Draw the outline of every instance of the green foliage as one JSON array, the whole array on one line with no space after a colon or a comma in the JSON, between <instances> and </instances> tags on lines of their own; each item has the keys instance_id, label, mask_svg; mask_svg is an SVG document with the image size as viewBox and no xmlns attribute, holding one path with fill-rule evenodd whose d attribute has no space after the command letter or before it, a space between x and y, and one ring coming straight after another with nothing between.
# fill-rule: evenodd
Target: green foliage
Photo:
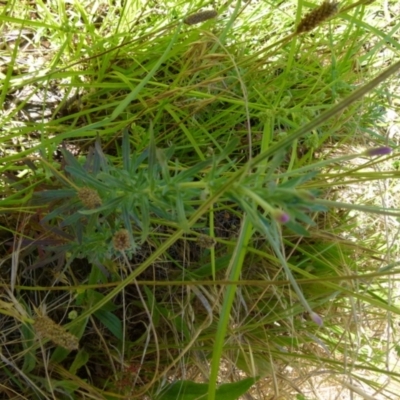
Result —
<instances>
[{"instance_id":1,"label":"green foliage","mask_svg":"<svg viewBox=\"0 0 400 400\"><path fill-rule=\"evenodd\" d=\"M341 2L341 10L330 21L320 20L311 34L290 34L313 4L293 1L265 6L265 2L228 2L218 9L218 16L201 24L181 25L187 16L210 6L203 2L108 2L6 2L0 18L6 45L0 48L6 63L0 71L1 130L1 276L4 292L1 302L3 385L5 392L32 398L142 398L153 395L158 399L236 399L250 391L253 384L265 399L282 393L307 399L300 391L306 383L296 378L328 373L336 379L366 387L390 398L390 390L365 376L365 371L400 380L400 372L385 365L391 351L397 352L395 316L400 314L391 279L398 271L395 184L399 171L382 170L382 153L367 153L364 148L396 144L388 113L396 109L397 82L388 78L398 70L398 19L392 2ZM39 312L47 314L80 340L80 350L72 352L37 339L33 327L25 321ZM397 170L396 155L386 157ZM378 181L385 189L374 190Z\"/></svg>"},{"instance_id":2,"label":"green foliage","mask_svg":"<svg viewBox=\"0 0 400 400\"><path fill-rule=\"evenodd\" d=\"M156 398L158 400L185 400L206 399L208 392L208 385L206 384L197 383L190 381L177 381L167 386ZM248 378L238 382L222 384L216 389L215 400L235 400L246 393L256 380L252 378Z\"/></svg>"},{"instance_id":3,"label":"green foliage","mask_svg":"<svg viewBox=\"0 0 400 400\"><path fill-rule=\"evenodd\" d=\"M25 373L29 373L35 368L36 364L36 360L35 353L32 348L33 341L34 337L34 333L31 326L27 324L27 325L23 324L21 328L21 333L23 337L23 344L25 352L24 359L24 363L22 369Z\"/></svg>"},{"instance_id":4,"label":"green foliage","mask_svg":"<svg viewBox=\"0 0 400 400\"><path fill-rule=\"evenodd\" d=\"M73 362L70 367L69 372L74 375L76 375L77 371L88 363L90 356L88 352L84 350L80 350L76 355Z\"/></svg>"},{"instance_id":5,"label":"green foliage","mask_svg":"<svg viewBox=\"0 0 400 400\"><path fill-rule=\"evenodd\" d=\"M125 132L122 143L122 165L114 165L109 162L97 143L84 166L80 165L68 151L62 150L67 163L65 170L67 174L62 182L73 182L73 186L79 188L75 192L71 189L46 190L34 193L39 202L47 201L52 202L52 211L42 220L58 230L63 229L64 234L76 239L67 244L57 246L56 251L70 252L70 262L75 258L88 258L91 263L102 262L119 254L112 241L113 233L122 227L129 232L130 244L126 252L130 258L147 239L150 231L162 223L167 226L173 224L188 232L188 221L194 213L197 205L201 204L201 199L223 190L226 180L227 165L224 159L235 146L235 142L227 145L223 153L186 168L177 162L171 163L173 148L162 150L154 147L154 143L140 154L130 152L129 133ZM279 154L265 170L260 169L257 173L246 176L227 189L222 200L233 202L249 215L253 223L262 233L269 225L268 219L258 211L258 207L278 222L283 222L296 232L307 232L299 223L314 224L307 214L314 211L326 211L325 207L314 203L314 193L300 188L306 182L314 177L314 173L304 175L276 184L273 170L282 158ZM82 187L97 193L100 199L93 209L87 209L87 201L77 198ZM60 199L68 199L65 204Z\"/></svg>"}]
</instances>

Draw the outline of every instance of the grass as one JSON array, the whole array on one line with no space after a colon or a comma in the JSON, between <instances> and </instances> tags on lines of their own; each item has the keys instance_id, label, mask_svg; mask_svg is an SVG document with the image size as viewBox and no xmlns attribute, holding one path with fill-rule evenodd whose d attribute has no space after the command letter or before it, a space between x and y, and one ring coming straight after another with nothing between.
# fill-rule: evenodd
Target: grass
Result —
<instances>
[{"instance_id":1,"label":"grass","mask_svg":"<svg viewBox=\"0 0 400 400\"><path fill-rule=\"evenodd\" d=\"M48 2L7 2L0 17L3 30L0 101L3 105L0 136L1 166L1 313L2 335L0 394L6 398L47 399L212 399L263 398L329 399L339 395L355 398L391 399L398 391L400 372L397 366L398 271L398 226L396 128L399 55L397 2L343 1L337 10L328 2L317 12L311 2L228 2L217 7L218 16L193 25L196 11L213 9L207 2L62 2Z\"/></svg>"}]
</instances>

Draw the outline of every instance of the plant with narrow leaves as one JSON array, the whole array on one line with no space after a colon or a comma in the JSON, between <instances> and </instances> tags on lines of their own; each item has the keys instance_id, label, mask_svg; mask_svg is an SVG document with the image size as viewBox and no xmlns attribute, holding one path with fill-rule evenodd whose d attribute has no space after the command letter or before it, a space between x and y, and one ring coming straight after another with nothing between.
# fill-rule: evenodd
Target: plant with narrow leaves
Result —
<instances>
[{"instance_id":1,"label":"plant with narrow leaves","mask_svg":"<svg viewBox=\"0 0 400 400\"><path fill-rule=\"evenodd\" d=\"M146 240L151 229L163 221L168 224L174 223L184 227L187 223L187 219L194 210L193 200L199 199L204 185L195 182L198 173L211 164L211 160L199 164L191 168L171 174L169 165L173 152L172 148L165 151L151 146L140 154L131 155L128 132L123 138L123 166L113 165L107 160L98 142L89 154L85 165L81 165L66 149L62 150L66 163L65 171L66 176L61 180L73 188L50 190L36 193L36 198L51 202L55 208L43 218L42 224L47 224L53 232L58 232L72 239L67 243L57 247L58 251L64 250L70 252L73 258L87 258L91 261L100 261L118 256L123 251L129 256L137 250L138 246Z\"/></svg>"},{"instance_id":2,"label":"plant with narrow leaves","mask_svg":"<svg viewBox=\"0 0 400 400\"><path fill-rule=\"evenodd\" d=\"M318 164L284 174L277 173L284 161L284 152L280 151L263 167L258 166L252 173L244 174L226 187L227 175L234 161L226 161L228 155L236 148L237 142L230 143L220 155L216 155L189 168L185 168L176 161L172 163L173 147L166 150L157 149L152 141L148 149L137 155L130 150L129 134L125 131L122 144L122 165L111 164L102 151L98 141L89 154L85 164L81 165L67 150L63 151L66 163L65 171L67 175L60 180L73 183L74 188L45 191L37 194L41 199L54 200L62 199L62 203L46 216L42 222L51 225L54 230L74 238L67 243L57 247L57 251L63 250L71 253L70 260L84 257L95 263L101 263L108 259L118 257L122 252L131 257L147 239L151 231L161 226L177 226L189 233L190 229L188 221L207 197L217 192L223 192L219 199L220 204L234 203L245 213L255 227L266 239L281 262L301 302L313 320L320 322L302 294L280 249L281 238L279 228L282 224L300 236L307 236L308 232L304 225L315 225L310 213L326 211L328 204L317 197L317 192L303 189L304 184L315 177L318 171ZM388 155L389 148L366 150L361 156ZM342 161L360 156L356 154L336 159ZM329 160L321 162L321 167L334 161ZM205 227L205 234L212 234Z\"/></svg>"}]
</instances>

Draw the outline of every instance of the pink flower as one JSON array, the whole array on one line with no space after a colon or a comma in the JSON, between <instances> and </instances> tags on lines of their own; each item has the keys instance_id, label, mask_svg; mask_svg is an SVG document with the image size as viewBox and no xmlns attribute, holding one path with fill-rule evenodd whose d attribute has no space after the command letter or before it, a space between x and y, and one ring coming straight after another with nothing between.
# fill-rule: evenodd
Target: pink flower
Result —
<instances>
[{"instance_id":1,"label":"pink flower","mask_svg":"<svg viewBox=\"0 0 400 400\"><path fill-rule=\"evenodd\" d=\"M311 311L310 316L313 321L314 322L318 325L321 326L323 326L323 321L321 317L316 313Z\"/></svg>"},{"instance_id":2,"label":"pink flower","mask_svg":"<svg viewBox=\"0 0 400 400\"><path fill-rule=\"evenodd\" d=\"M280 210L275 210L272 215L275 220L280 223L283 224L287 223L290 219L290 216L286 213Z\"/></svg>"},{"instance_id":3,"label":"pink flower","mask_svg":"<svg viewBox=\"0 0 400 400\"><path fill-rule=\"evenodd\" d=\"M392 151L393 150L389 147L378 147L376 148L372 148L367 150L362 154L365 154L367 156L380 156L390 154Z\"/></svg>"}]
</instances>

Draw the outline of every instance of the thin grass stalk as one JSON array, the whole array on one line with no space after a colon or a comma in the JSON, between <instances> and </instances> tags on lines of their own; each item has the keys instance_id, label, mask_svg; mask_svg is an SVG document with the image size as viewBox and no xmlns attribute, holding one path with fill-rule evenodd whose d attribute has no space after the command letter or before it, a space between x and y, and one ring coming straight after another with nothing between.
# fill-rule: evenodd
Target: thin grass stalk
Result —
<instances>
[{"instance_id":1,"label":"thin grass stalk","mask_svg":"<svg viewBox=\"0 0 400 400\"><path fill-rule=\"evenodd\" d=\"M252 169L262 161L267 158L291 145L293 141L302 137L302 136L315 129L328 120L348 107L353 103L364 96L389 77L397 72L400 68L400 60L372 80L355 91L339 103L324 112L313 120L308 123L274 145L264 152L260 154L252 160L251 165Z\"/></svg>"},{"instance_id":2,"label":"thin grass stalk","mask_svg":"<svg viewBox=\"0 0 400 400\"><path fill-rule=\"evenodd\" d=\"M211 363L211 370L209 380L208 400L215 400L216 385L217 383L221 357L223 352L224 344L229 323L232 307L236 292L237 286L236 284L232 285L229 285L226 289L220 317L219 318L213 349L213 355ZM253 227L249 217L245 215L240 233L228 270L230 269L229 279L234 281L238 280L242 269L249 242L252 236Z\"/></svg>"},{"instance_id":3,"label":"thin grass stalk","mask_svg":"<svg viewBox=\"0 0 400 400\"><path fill-rule=\"evenodd\" d=\"M20 369L19 369L17 365L13 362L8 359L0 352L0 359L3 363L4 365L8 365L12 371L13 370L14 370L16 374L22 377L22 378L25 382L27 387L29 387L38 395L43 396L42 399L51 400L30 378Z\"/></svg>"},{"instance_id":4,"label":"thin grass stalk","mask_svg":"<svg viewBox=\"0 0 400 400\"><path fill-rule=\"evenodd\" d=\"M333 201L322 199L314 199L315 203L328 207L335 208L343 208L353 210L359 210L359 211L396 217L400 217L400 210L394 212L393 209L379 208L371 206L362 205L346 203L342 202Z\"/></svg>"},{"instance_id":5,"label":"thin grass stalk","mask_svg":"<svg viewBox=\"0 0 400 400\"><path fill-rule=\"evenodd\" d=\"M115 109L112 114L109 120L110 122L114 120L130 105L132 101L136 99L139 93L150 80L158 70L163 62L164 62L169 54L172 47L175 43L177 39L181 29L183 23L180 23L177 28L167 48L148 74L146 76L128 96L123 100L120 103Z\"/></svg>"}]
</instances>

